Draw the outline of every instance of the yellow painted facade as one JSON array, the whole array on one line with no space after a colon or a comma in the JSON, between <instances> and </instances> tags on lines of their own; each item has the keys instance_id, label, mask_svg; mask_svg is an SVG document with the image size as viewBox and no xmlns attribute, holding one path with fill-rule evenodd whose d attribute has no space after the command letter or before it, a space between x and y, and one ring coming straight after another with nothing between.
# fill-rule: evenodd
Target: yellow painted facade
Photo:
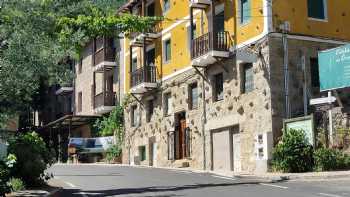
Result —
<instances>
[{"instance_id":1,"label":"yellow painted facade","mask_svg":"<svg viewBox=\"0 0 350 197\"><path fill-rule=\"evenodd\" d=\"M155 63L157 67L157 79L162 79L176 72L184 69L190 66L191 61L189 43L189 35L188 28L190 21L189 17L190 13L190 1L186 0L171 0L171 4L170 9L163 15L163 0L155 0L155 12L157 16L165 16L164 19L158 26L161 31L159 31L160 36L154 41L156 53ZM263 0L255 0L251 1L251 19L248 24L240 25L239 22L239 17L238 0L234 1L226 0L216 2L215 7L224 7L225 23L225 31L228 31L230 35L232 44L235 43L239 44L259 35L259 34L263 33L264 28L263 5ZM202 35L208 32L208 20L210 17L210 8L204 9L206 10L195 9L194 14L194 22L196 25L196 37ZM126 49L125 58L125 89L127 93L130 88L130 59L129 46L130 40L126 39L124 47ZM163 54L163 38L168 36L170 33L171 43L171 61L168 63L164 63L162 58ZM137 55L138 65L140 68L142 60L142 53L140 48L134 49L133 56Z\"/></svg>"},{"instance_id":2,"label":"yellow painted facade","mask_svg":"<svg viewBox=\"0 0 350 197\"><path fill-rule=\"evenodd\" d=\"M326 6L326 20L315 20L308 17L308 9L306 0L301 0L285 1L278 0L280 1L273 1L273 23L274 27L278 27L282 21L288 21L290 24L290 33L295 34L310 35L320 37L325 37L333 39L337 39L350 40L350 0L325 0Z\"/></svg>"},{"instance_id":3,"label":"yellow painted facade","mask_svg":"<svg viewBox=\"0 0 350 197\"><path fill-rule=\"evenodd\" d=\"M350 1L346 0L325 0L327 7L327 20L323 21L315 20L308 18L307 0L298 0L288 1L284 0L272 1L272 5L268 0L250 0L250 18L248 23L244 24L240 24L240 0L220 0L215 3L215 7L218 8L224 4L225 26L225 31L228 31L233 45L244 45L248 42L264 34L268 33L268 25L272 25L270 31L275 31L280 32L278 28L283 21L288 21L290 25L291 34L322 37L327 37L333 39L337 39L350 40L350 5ZM157 67L158 80L163 79L176 72L184 69L190 67L191 59L190 55L188 25L189 27L190 1L186 0L170 0L170 9L164 15L165 20L158 24L160 36L154 41L156 53L156 58L155 63ZM202 35L208 32L208 25L210 17L210 5L206 10L195 9L194 21L196 24L196 36ZM125 90L127 93L130 88L130 73L129 40L125 38L125 44L124 48L127 50L125 54ZM165 64L162 59L163 53L163 43L162 39L168 35L170 33L171 43L171 61ZM155 4L155 12L157 16L163 16L163 0L154 0ZM142 53L139 48L132 53L137 54L138 60L138 66L140 66L142 61Z\"/></svg>"}]
</instances>

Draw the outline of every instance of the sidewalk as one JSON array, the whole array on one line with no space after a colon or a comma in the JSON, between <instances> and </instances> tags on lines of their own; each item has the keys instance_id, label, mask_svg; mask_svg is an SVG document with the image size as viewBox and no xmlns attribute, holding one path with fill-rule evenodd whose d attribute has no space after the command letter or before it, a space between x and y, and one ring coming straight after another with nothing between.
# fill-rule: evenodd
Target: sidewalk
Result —
<instances>
[{"instance_id":1,"label":"sidewalk","mask_svg":"<svg viewBox=\"0 0 350 197\"><path fill-rule=\"evenodd\" d=\"M47 184L47 185L40 188L30 189L25 190L17 192L14 192L6 195L6 197L43 197L52 196L61 189L61 183L58 182L57 179L50 179Z\"/></svg>"}]
</instances>

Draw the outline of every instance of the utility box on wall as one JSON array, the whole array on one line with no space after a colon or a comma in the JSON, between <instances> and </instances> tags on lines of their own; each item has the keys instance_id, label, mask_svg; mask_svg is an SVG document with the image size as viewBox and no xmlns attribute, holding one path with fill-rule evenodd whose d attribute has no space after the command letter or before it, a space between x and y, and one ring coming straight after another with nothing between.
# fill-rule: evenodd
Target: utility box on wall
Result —
<instances>
[{"instance_id":1,"label":"utility box on wall","mask_svg":"<svg viewBox=\"0 0 350 197\"><path fill-rule=\"evenodd\" d=\"M256 173L263 173L267 172L268 168L268 163L269 161L272 157L273 141L273 137L272 132L269 132L265 133L257 134L255 137L255 142L256 162Z\"/></svg>"}]
</instances>

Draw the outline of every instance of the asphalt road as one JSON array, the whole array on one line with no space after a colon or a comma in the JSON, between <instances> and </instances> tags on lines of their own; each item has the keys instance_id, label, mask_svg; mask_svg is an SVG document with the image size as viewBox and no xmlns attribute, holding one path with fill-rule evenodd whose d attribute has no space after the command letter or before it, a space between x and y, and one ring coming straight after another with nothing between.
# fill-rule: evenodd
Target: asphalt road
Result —
<instances>
[{"instance_id":1,"label":"asphalt road","mask_svg":"<svg viewBox=\"0 0 350 197\"><path fill-rule=\"evenodd\" d=\"M146 168L123 167L103 165L55 165L49 171L53 173L56 181L62 184L63 189L54 195L59 197L78 196L82 197L91 196L146 197L256 197L340 197L350 197L350 179L338 179L310 181L292 181L276 183L263 183L252 179L223 177L207 173L195 173L186 171Z\"/></svg>"}]
</instances>

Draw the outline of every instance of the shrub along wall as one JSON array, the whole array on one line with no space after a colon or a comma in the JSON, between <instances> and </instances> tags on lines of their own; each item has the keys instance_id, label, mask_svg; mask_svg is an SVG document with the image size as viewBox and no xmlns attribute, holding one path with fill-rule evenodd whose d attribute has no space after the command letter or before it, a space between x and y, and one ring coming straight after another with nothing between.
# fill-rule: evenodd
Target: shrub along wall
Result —
<instances>
[{"instance_id":1,"label":"shrub along wall","mask_svg":"<svg viewBox=\"0 0 350 197\"><path fill-rule=\"evenodd\" d=\"M307 139L304 131L291 129L286 131L285 131L280 142L278 143L273 152L272 168L274 171L289 172L306 172L314 170L318 171L337 170L341 170L350 169L350 156L340 151L335 149L321 148L314 150L312 146L309 143Z\"/></svg>"}]
</instances>

